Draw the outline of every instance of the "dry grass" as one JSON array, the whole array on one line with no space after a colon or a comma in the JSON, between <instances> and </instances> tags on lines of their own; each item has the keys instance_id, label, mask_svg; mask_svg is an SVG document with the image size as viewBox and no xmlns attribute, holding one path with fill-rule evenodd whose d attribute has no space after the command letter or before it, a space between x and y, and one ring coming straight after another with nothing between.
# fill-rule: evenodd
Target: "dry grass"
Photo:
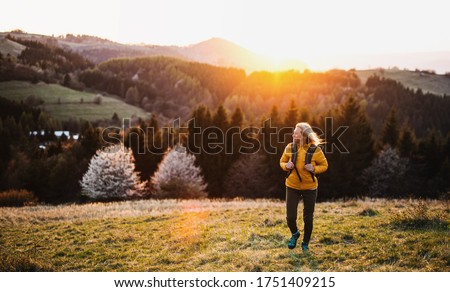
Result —
<instances>
[{"instance_id":1,"label":"dry grass","mask_svg":"<svg viewBox=\"0 0 450 292\"><path fill-rule=\"evenodd\" d=\"M417 205L416 201L396 200L373 200L325 203L316 204L315 223L310 253L303 254L300 249L288 250L286 246L289 235L285 222L284 202L267 200L223 201L195 200L189 201L159 200L79 205L26 207L20 208L0 208L0 262L0 270L106 271L450 271L449 228L449 214L444 201L426 201L427 213L432 214L443 214L441 219L447 224L445 228L417 228L401 229L393 225L394 216ZM361 216L364 210L377 211L377 216Z\"/></svg>"},{"instance_id":2,"label":"dry grass","mask_svg":"<svg viewBox=\"0 0 450 292\"><path fill-rule=\"evenodd\" d=\"M53 206L51 205L44 205L22 208L0 208L0 223L8 224L33 223L42 223L52 221L71 221L69 222L97 219L120 218L147 216L158 216L166 214L220 210L250 208L266 208L270 206L282 207L283 203L279 201L269 200L259 200L255 201L251 200L246 201L242 200L227 201L221 200L143 200L139 201L130 201L106 203L93 203L81 205L74 204Z\"/></svg>"},{"instance_id":3,"label":"dry grass","mask_svg":"<svg viewBox=\"0 0 450 292\"><path fill-rule=\"evenodd\" d=\"M398 228L405 229L418 230L422 229L426 230L435 229L440 230L438 229L446 230L449 228L444 211L434 211L430 210L429 204L424 201L419 201L417 204L413 204L406 209L398 213L393 214L391 224Z\"/></svg>"}]
</instances>

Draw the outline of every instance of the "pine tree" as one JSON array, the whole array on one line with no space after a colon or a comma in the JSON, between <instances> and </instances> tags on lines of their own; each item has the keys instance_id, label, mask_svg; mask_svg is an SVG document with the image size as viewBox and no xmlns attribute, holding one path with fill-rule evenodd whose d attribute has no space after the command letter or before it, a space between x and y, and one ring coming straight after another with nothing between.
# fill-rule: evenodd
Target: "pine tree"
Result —
<instances>
[{"instance_id":1,"label":"pine tree","mask_svg":"<svg viewBox=\"0 0 450 292\"><path fill-rule=\"evenodd\" d=\"M42 111L39 115L38 120L38 130L44 130L44 131L48 130L50 126L49 123L49 118L46 113Z\"/></svg>"},{"instance_id":2,"label":"pine tree","mask_svg":"<svg viewBox=\"0 0 450 292\"><path fill-rule=\"evenodd\" d=\"M155 130L155 133L158 128L158 122L155 114L152 114L151 117L149 124L149 127Z\"/></svg>"},{"instance_id":3,"label":"pine tree","mask_svg":"<svg viewBox=\"0 0 450 292\"><path fill-rule=\"evenodd\" d=\"M275 127L281 126L281 123L279 115L277 106L275 104L272 108L270 116L271 121L271 125Z\"/></svg>"},{"instance_id":4,"label":"pine tree","mask_svg":"<svg viewBox=\"0 0 450 292\"><path fill-rule=\"evenodd\" d=\"M420 153L425 161L424 162L424 177L431 178L435 177L438 172L445 157L443 157L441 148L441 142L440 144L441 139L440 135L436 131L436 129L433 129L425 140L421 142Z\"/></svg>"},{"instance_id":5,"label":"pine tree","mask_svg":"<svg viewBox=\"0 0 450 292\"><path fill-rule=\"evenodd\" d=\"M195 153L196 155L200 154L201 150L204 149L202 144L203 142L201 136L201 132L207 127L211 126L211 116L209 110L205 105L201 105L194 111L190 120L188 124L188 149L191 153ZM199 164L203 163L199 159Z\"/></svg>"},{"instance_id":6,"label":"pine tree","mask_svg":"<svg viewBox=\"0 0 450 292\"><path fill-rule=\"evenodd\" d=\"M435 180L434 180L436 185L434 187L437 191L432 195L447 194L448 197L448 191L450 186L450 182L448 178L450 173L450 160L447 156L443 161L439 171L436 176Z\"/></svg>"},{"instance_id":7,"label":"pine tree","mask_svg":"<svg viewBox=\"0 0 450 292\"><path fill-rule=\"evenodd\" d=\"M125 136L124 142L125 146L131 149L133 154L136 170L140 173L140 177L143 181L149 178L150 174L147 168L151 166L147 159L146 160L147 154L147 150L145 138L145 133L143 129L138 127L133 127L135 128L130 128Z\"/></svg>"},{"instance_id":8,"label":"pine tree","mask_svg":"<svg viewBox=\"0 0 450 292\"><path fill-rule=\"evenodd\" d=\"M443 152L444 150L444 155L448 158L450 159L450 132L449 134L448 132L447 137L444 147Z\"/></svg>"},{"instance_id":9,"label":"pine tree","mask_svg":"<svg viewBox=\"0 0 450 292\"><path fill-rule=\"evenodd\" d=\"M28 112L22 112L21 116L20 117L20 122L23 128L35 129L35 124L34 122L32 113ZM27 132L26 134L28 134Z\"/></svg>"},{"instance_id":10,"label":"pine tree","mask_svg":"<svg viewBox=\"0 0 450 292\"><path fill-rule=\"evenodd\" d=\"M91 160L87 171L80 182L83 194L94 199L124 198L144 195L144 183L140 182L138 174L135 170L133 155L131 150L119 144L110 146L102 150L98 150L95 155Z\"/></svg>"},{"instance_id":11,"label":"pine tree","mask_svg":"<svg viewBox=\"0 0 450 292\"><path fill-rule=\"evenodd\" d=\"M223 131L225 133L229 126L228 117L227 113L225 109L222 105L220 105L215 114L212 121L213 126L217 127Z\"/></svg>"},{"instance_id":12,"label":"pine tree","mask_svg":"<svg viewBox=\"0 0 450 292\"><path fill-rule=\"evenodd\" d=\"M188 135L188 148L187 150L191 153L195 154L196 159L195 161L196 165L200 167L204 174L207 183L214 181L214 165L210 162L211 155L210 155L204 151L208 146L206 144L206 139L202 139L203 134L202 134L205 129L211 126L212 121L211 114L208 108L204 105L200 105L192 114L192 118L189 122L188 127L189 134Z\"/></svg>"},{"instance_id":13,"label":"pine tree","mask_svg":"<svg viewBox=\"0 0 450 292\"><path fill-rule=\"evenodd\" d=\"M410 128L408 126L404 126L401 131L400 137L398 143L398 147L399 153L401 157L411 157L412 153L415 151L416 145L416 139L414 134Z\"/></svg>"},{"instance_id":14,"label":"pine tree","mask_svg":"<svg viewBox=\"0 0 450 292\"><path fill-rule=\"evenodd\" d=\"M241 139L239 134L243 121L243 115L241 109L237 107L232 116L230 124L230 128L227 133L226 140L226 146L227 154L231 152L231 156L229 160L230 164L234 162L240 155L239 150L242 144Z\"/></svg>"},{"instance_id":15,"label":"pine tree","mask_svg":"<svg viewBox=\"0 0 450 292\"><path fill-rule=\"evenodd\" d=\"M343 140L344 146L348 146L348 150L350 151L350 155L358 155L358 158L363 159L360 161L354 161L363 164L370 162L375 155L373 147L374 143L372 135L372 130L366 115L362 110L353 97L352 97L341 107L339 124L343 126L348 126L348 133L346 133L342 136Z\"/></svg>"},{"instance_id":16,"label":"pine tree","mask_svg":"<svg viewBox=\"0 0 450 292\"><path fill-rule=\"evenodd\" d=\"M121 121L117 113L115 111L111 119L111 120L114 126L115 125L120 125L120 121Z\"/></svg>"},{"instance_id":17,"label":"pine tree","mask_svg":"<svg viewBox=\"0 0 450 292\"><path fill-rule=\"evenodd\" d=\"M71 81L70 74L68 73L66 74L65 74L63 82L63 85L67 87L70 86Z\"/></svg>"},{"instance_id":18,"label":"pine tree","mask_svg":"<svg viewBox=\"0 0 450 292\"><path fill-rule=\"evenodd\" d=\"M16 141L20 138L19 131L19 127L16 122L14 118L10 116L9 116L5 119L4 123L3 128L8 130L10 137L12 141Z\"/></svg>"},{"instance_id":19,"label":"pine tree","mask_svg":"<svg viewBox=\"0 0 450 292\"><path fill-rule=\"evenodd\" d=\"M192 155L187 153L183 147L176 145L174 149L169 149L168 151L159 165L157 170L151 180L154 190L154 196L161 198L203 198L207 196L205 190L207 186L201 174L200 168L194 165L195 157Z\"/></svg>"},{"instance_id":20,"label":"pine tree","mask_svg":"<svg viewBox=\"0 0 450 292\"><path fill-rule=\"evenodd\" d=\"M232 116L230 124L231 127L241 127L243 122L243 114L240 108L238 107L237 107Z\"/></svg>"},{"instance_id":21,"label":"pine tree","mask_svg":"<svg viewBox=\"0 0 450 292\"><path fill-rule=\"evenodd\" d=\"M138 89L134 86L127 89L125 96L125 101L130 104L134 105L138 105L140 102L140 98Z\"/></svg>"},{"instance_id":22,"label":"pine tree","mask_svg":"<svg viewBox=\"0 0 450 292\"><path fill-rule=\"evenodd\" d=\"M310 120L310 114L307 109L303 107L300 112L300 121L303 122L308 122L312 125L313 124Z\"/></svg>"},{"instance_id":23,"label":"pine tree","mask_svg":"<svg viewBox=\"0 0 450 292\"><path fill-rule=\"evenodd\" d=\"M266 160L264 154L260 153L254 154L244 154L236 161L232 165L229 170L224 182L224 195L227 197L243 197L248 198L263 197L267 197L273 193L274 184L268 168L266 165Z\"/></svg>"},{"instance_id":24,"label":"pine tree","mask_svg":"<svg viewBox=\"0 0 450 292\"><path fill-rule=\"evenodd\" d=\"M101 145L100 136L98 128L93 128L91 124L92 123L87 122L84 127L85 129L82 134L80 140L81 140L81 144L83 151L83 156L89 159L95 154L97 150Z\"/></svg>"},{"instance_id":25,"label":"pine tree","mask_svg":"<svg viewBox=\"0 0 450 292\"><path fill-rule=\"evenodd\" d=\"M45 195L46 201L58 201L60 202L65 199L73 198L76 194L80 192L80 185L79 180L82 178L83 172L82 168L86 166L86 164L77 160L70 151L69 151L53 156L47 160L48 169L47 178L48 186L49 188Z\"/></svg>"},{"instance_id":26,"label":"pine tree","mask_svg":"<svg viewBox=\"0 0 450 292\"><path fill-rule=\"evenodd\" d=\"M211 196L220 197L223 191L223 182L227 171L233 160L232 156L226 154L225 147L223 147L221 151L216 153L212 153L212 155L209 155L208 164L214 166L209 169L209 171L211 174L211 180L209 181L208 190ZM212 126L219 128L221 132L216 134L223 136L219 140L221 143L225 142L222 146L226 143L226 133L229 128L228 116L225 108L221 105L217 110L212 120ZM216 148L219 150L221 148ZM210 148L210 145L207 146Z\"/></svg>"},{"instance_id":27,"label":"pine tree","mask_svg":"<svg viewBox=\"0 0 450 292\"><path fill-rule=\"evenodd\" d=\"M1 174L2 167L7 165L5 164L10 160L11 151L11 139L9 131L9 129L3 126L3 123L1 117L0 119L0 172Z\"/></svg>"},{"instance_id":28,"label":"pine tree","mask_svg":"<svg viewBox=\"0 0 450 292\"><path fill-rule=\"evenodd\" d=\"M330 157L329 163L330 167L330 171L333 175L331 184L333 192L340 192L335 194L339 196L354 196L363 191L359 179L359 177L363 170L368 167L375 156L374 143L372 136L372 129L365 114L361 109L359 105L352 96L340 107L337 126L345 126L349 128L341 135L340 141L334 141L330 139L326 142L330 144L337 143L343 145L349 153L343 153L336 149L326 158Z\"/></svg>"},{"instance_id":29,"label":"pine tree","mask_svg":"<svg viewBox=\"0 0 450 292\"><path fill-rule=\"evenodd\" d=\"M283 139L281 135L285 134L281 131L282 123L279 115L277 106L273 105L269 120L263 120L263 125L261 138L264 138L261 142L265 151L264 153L266 157L263 169L268 169L268 174L272 179L273 186L272 188L276 190L281 190L284 188L285 180L285 173L279 166L279 160L286 146L286 143L282 143ZM271 196L275 194L281 199L285 196L281 194L283 192L271 192Z\"/></svg>"},{"instance_id":30,"label":"pine tree","mask_svg":"<svg viewBox=\"0 0 450 292\"><path fill-rule=\"evenodd\" d=\"M397 123L396 113L395 109L392 109L390 114L388 118L385 123L382 136L382 141L384 145L389 145L394 148L397 146L397 143L399 139L399 131Z\"/></svg>"},{"instance_id":31,"label":"pine tree","mask_svg":"<svg viewBox=\"0 0 450 292\"><path fill-rule=\"evenodd\" d=\"M294 99L291 99L290 106L287 112L284 123L284 126L287 127L293 128L298 122L298 109L297 107Z\"/></svg>"}]
</instances>

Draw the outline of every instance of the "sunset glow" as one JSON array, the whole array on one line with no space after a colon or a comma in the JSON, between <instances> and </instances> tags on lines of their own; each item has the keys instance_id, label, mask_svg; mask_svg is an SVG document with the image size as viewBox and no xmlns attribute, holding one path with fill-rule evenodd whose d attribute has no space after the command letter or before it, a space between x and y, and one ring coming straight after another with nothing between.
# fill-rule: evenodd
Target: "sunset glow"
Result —
<instances>
[{"instance_id":1,"label":"sunset glow","mask_svg":"<svg viewBox=\"0 0 450 292\"><path fill-rule=\"evenodd\" d=\"M140 43L184 46L197 43L215 37L224 38L259 54L279 59L294 58L305 62L314 68L331 67L338 56L357 54L372 54L445 51L450 51L450 37L443 31L447 24L447 1L434 0L426 1L358 1L354 0L332 1L297 1L291 0L269 1L241 1L233 0L205 1L201 0L185 1L180 0L162 1L156 0L148 1L134 0L88 1L84 0L63 4L59 1L43 0L45 1L12 1L2 4L4 11L10 11L2 16L0 31L19 29L29 32L49 35L84 34L99 36L123 43Z\"/></svg>"}]
</instances>

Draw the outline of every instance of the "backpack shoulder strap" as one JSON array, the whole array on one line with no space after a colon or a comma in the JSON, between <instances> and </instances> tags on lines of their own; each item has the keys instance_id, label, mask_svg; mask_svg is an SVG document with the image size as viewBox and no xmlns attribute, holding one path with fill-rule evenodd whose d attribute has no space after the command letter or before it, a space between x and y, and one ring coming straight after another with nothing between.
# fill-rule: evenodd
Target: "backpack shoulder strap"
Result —
<instances>
[{"instance_id":1,"label":"backpack shoulder strap","mask_svg":"<svg viewBox=\"0 0 450 292\"><path fill-rule=\"evenodd\" d=\"M291 148L292 156L291 160L294 164L295 166L296 162L298 151L296 143L291 143Z\"/></svg>"},{"instance_id":2,"label":"backpack shoulder strap","mask_svg":"<svg viewBox=\"0 0 450 292\"><path fill-rule=\"evenodd\" d=\"M305 158L305 165L311 163L313 155L318 147L317 145L313 144L311 144L308 149ZM315 177L313 172L310 172L310 173L312 177L313 181L315 181Z\"/></svg>"},{"instance_id":3,"label":"backpack shoulder strap","mask_svg":"<svg viewBox=\"0 0 450 292\"><path fill-rule=\"evenodd\" d=\"M318 146L314 145L316 144L311 144L308 149L305 157L305 164L310 164L312 160L312 157L318 147Z\"/></svg>"},{"instance_id":4,"label":"backpack shoulder strap","mask_svg":"<svg viewBox=\"0 0 450 292\"><path fill-rule=\"evenodd\" d=\"M295 142L291 143L291 151L292 155L291 160L292 161L294 165L294 169L292 170L289 171L286 177L287 178L289 177L293 170L295 170L296 173L300 181L302 181L301 177L295 165L296 163L298 152L297 146Z\"/></svg>"}]
</instances>

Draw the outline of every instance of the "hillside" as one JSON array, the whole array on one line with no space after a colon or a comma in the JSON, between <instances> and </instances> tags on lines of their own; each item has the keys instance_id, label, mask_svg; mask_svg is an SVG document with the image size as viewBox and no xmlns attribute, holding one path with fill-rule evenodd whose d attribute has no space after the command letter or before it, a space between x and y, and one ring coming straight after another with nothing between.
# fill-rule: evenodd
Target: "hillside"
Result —
<instances>
[{"instance_id":1,"label":"hillside","mask_svg":"<svg viewBox=\"0 0 450 292\"><path fill-rule=\"evenodd\" d=\"M218 66L242 68L249 72L260 70L287 70L292 69L301 70L306 69L307 65L297 60L284 60L276 62L268 58L259 55L224 39L214 38L199 43L184 47L140 44L122 44L99 38L90 36L77 36L69 35L65 37L56 37L23 33L9 33L13 38L22 38L28 40L38 41L47 44L56 44L61 47L78 53L89 60L97 64L115 58L133 58L138 57L161 56L172 57L184 60L200 62ZM0 33L0 39L3 39L8 33Z\"/></svg>"},{"instance_id":2,"label":"hillside","mask_svg":"<svg viewBox=\"0 0 450 292\"><path fill-rule=\"evenodd\" d=\"M186 121L198 105L204 104L213 111L222 104L229 114L239 107L243 113L244 123L253 123L269 115L274 104L282 114L289 109L293 99L301 114L316 116L333 109L340 105L346 96L354 94L366 110L376 136L380 137L383 124L392 107L399 107L398 116L400 125L406 122L411 125L417 136L421 137L434 128L440 131L445 136L449 129L447 116L448 98L439 98L445 94L449 94L449 76L432 74L426 71L416 72L393 70L332 70L325 72L298 71L292 70L281 72L258 71L248 74L244 70L225 66L230 58L222 62L221 56L225 55L239 57L233 61L234 65L246 62L254 63L258 60L251 52L225 40L216 38L184 48L170 47L172 51L184 55L191 54L191 58L197 58L196 62L164 56L153 57L112 59L95 65L76 52L64 50L59 47L62 43L73 45L72 49L81 52L86 48L104 48L108 46L116 47L126 55L127 49L137 47L141 53L147 49L159 50L163 47L151 46L129 46L90 36L80 36L52 37L15 33L7 40L28 46L17 60L0 59L0 80L7 81L22 80L66 85L72 88L86 88L119 97L127 103L143 109L147 112L156 112L161 122L176 118ZM369 90L363 86L368 78L378 71L387 81L379 82ZM222 63L222 67L200 62L200 58L210 63ZM46 103L51 112L57 102L53 101L53 105ZM417 92L403 88L403 84L414 90L422 88ZM398 80L400 84L392 84L388 80ZM429 96L434 92L437 96Z\"/></svg>"},{"instance_id":3,"label":"hillside","mask_svg":"<svg viewBox=\"0 0 450 292\"><path fill-rule=\"evenodd\" d=\"M82 119L93 121L101 119L111 119L112 115L116 112L120 118L136 116L145 118L149 116L143 109L127 104L120 99L110 95L102 95L101 100L101 104L94 104L94 98L98 93L83 92L78 91L55 84L47 84L43 83L33 84L28 82L18 81L9 81L7 82L0 82L0 96L16 101L25 101L26 98L31 95L42 98L44 102L40 107L48 112L54 117L61 120L68 120L69 118ZM81 103L81 98L84 101Z\"/></svg>"},{"instance_id":4,"label":"hillside","mask_svg":"<svg viewBox=\"0 0 450 292\"><path fill-rule=\"evenodd\" d=\"M450 255L448 247L449 225L449 214L443 201L379 200L320 203L316 205L314 230L309 253L302 253L300 249L289 250L286 246L289 234L285 221L285 207L282 201L257 200L233 201L174 201L148 200L116 203L100 203L83 205L45 206L14 208L0 208L0 226L1 230L0 271L109 271L172 272L190 271L203 272L269 271L288 272L329 271L431 271L450 272Z\"/></svg>"},{"instance_id":5,"label":"hillside","mask_svg":"<svg viewBox=\"0 0 450 292\"><path fill-rule=\"evenodd\" d=\"M204 104L214 108L222 103L232 90L246 78L244 70L240 69L219 67L195 62L187 62L179 59L164 57L154 57L150 58L120 59L109 60L97 66L96 70L89 70L82 72L78 79L88 87L118 95L122 95L131 87L136 86L140 97L133 103L141 105L150 112L155 112L169 118L180 118L185 121L191 114L194 108L200 104Z\"/></svg>"},{"instance_id":6,"label":"hillside","mask_svg":"<svg viewBox=\"0 0 450 292\"><path fill-rule=\"evenodd\" d=\"M225 67L233 67L242 68L249 72L261 70L278 71L293 69L301 71L307 68L307 64L297 60L284 60L277 62L254 53L242 47L224 39L214 38L185 47L136 44L122 44L91 36L78 36L68 35L64 37L59 37L22 33L10 33L13 37L37 41L47 44L56 44L63 48L71 50L78 53L96 64L115 58L130 58L156 56L166 56L188 61L192 61ZM406 70L384 69L384 77L393 79L402 83L407 87L415 89L421 88L424 93L428 92L440 95L450 94L450 80L443 75L435 75ZM26 47L3 38L9 33L0 33L0 52L5 55L9 52L16 56ZM356 70L358 76L364 84L368 77L380 71L376 69ZM425 53L417 54L422 62L434 55ZM386 56L390 61L390 65L398 56ZM349 64L343 64L343 68L348 67L354 57L348 60ZM438 55L442 58L446 56L444 52ZM427 68L426 63L423 68Z\"/></svg>"},{"instance_id":7,"label":"hillside","mask_svg":"<svg viewBox=\"0 0 450 292\"><path fill-rule=\"evenodd\" d=\"M5 38L0 38L0 53L5 56L9 55L8 54L12 56L17 57L26 47L22 45L12 41Z\"/></svg>"},{"instance_id":8,"label":"hillside","mask_svg":"<svg viewBox=\"0 0 450 292\"><path fill-rule=\"evenodd\" d=\"M356 73L361 80L364 85L368 78L369 77L376 74L383 77L395 80L401 83L406 87L416 90L420 88L424 93L428 93L427 92L438 95L450 95L450 76L426 73L427 72L412 71L404 70L386 69L378 70L372 69L374 70L356 70Z\"/></svg>"}]
</instances>

